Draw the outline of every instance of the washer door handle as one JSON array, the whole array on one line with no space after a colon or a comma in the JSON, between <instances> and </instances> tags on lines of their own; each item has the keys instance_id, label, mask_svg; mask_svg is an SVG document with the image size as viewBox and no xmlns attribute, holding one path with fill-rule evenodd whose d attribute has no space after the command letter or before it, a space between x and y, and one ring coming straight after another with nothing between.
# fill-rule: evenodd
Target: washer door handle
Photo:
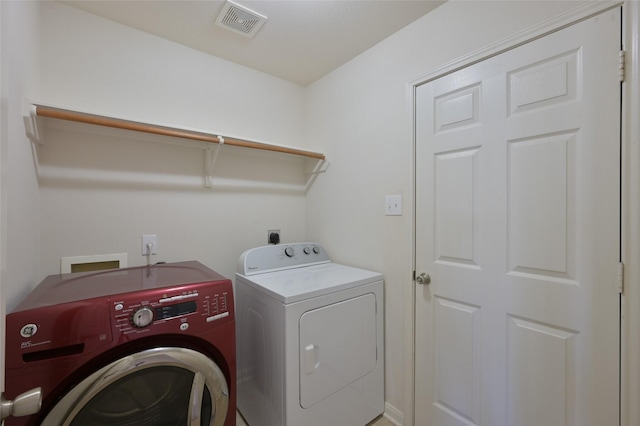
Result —
<instances>
[{"instance_id":1,"label":"washer door handle","mask_svg":"<svg viewBox=\"0 0 640 426\"><path fill-rule=\"evenodd\" d=\"M39 387L30 390L21 394L11 401L4 398L4 392L0 397L0 421L11 415L15 417L28 415L36 413L40 410L42 402L42 389Z\"/></svg>"}]
</instances>

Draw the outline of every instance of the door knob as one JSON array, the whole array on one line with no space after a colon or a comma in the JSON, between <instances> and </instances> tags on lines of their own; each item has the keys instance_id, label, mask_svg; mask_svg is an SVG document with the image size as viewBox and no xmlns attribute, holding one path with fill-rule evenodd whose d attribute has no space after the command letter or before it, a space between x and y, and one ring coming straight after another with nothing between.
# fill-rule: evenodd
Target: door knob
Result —
<instances>
[{"instance_id":1,"label":"door knob","mask_svg":"<svg viewBox=\"0 0 640 426\"><path fill-rule=\"evenodd\" d=\"M430 284L431 280L430 276L429 275L425 273L421 273L420 275L416 277L416 281L417 283L422 285L426 285Z\"/></svg>"},{"instance_id":2,"label":"door knob","mask_svg":"<svg viewBox=\"0 0 640 426\"><path fill-rule=\"evenodd\" d=\"M4 399L4 393L0 397L0 421L11 415L15 417L23 416L36 413L40 410L42 402L42 389L38 387L17 396L13 401Z\"/></svg>"}]
</instances>

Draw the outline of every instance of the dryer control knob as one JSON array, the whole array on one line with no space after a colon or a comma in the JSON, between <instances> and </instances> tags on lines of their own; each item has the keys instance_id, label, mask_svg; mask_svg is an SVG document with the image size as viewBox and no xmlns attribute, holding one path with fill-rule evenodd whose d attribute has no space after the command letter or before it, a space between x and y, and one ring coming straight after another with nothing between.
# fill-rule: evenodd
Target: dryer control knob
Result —
<instances>
[{"instance_id":1,"label":"dryer control knob","mask_svg":"<svg viewBox=\"0 0 640 426\"><path fill-rule=\"evenodd\" d=\"M286 256L289 257L293 257L295 252L294 251L293 247L286 247L284 251Z\"/></svg>"},{"instance_id":2,"label":"dryer control knob","mask_svg":"<svg viewBox=\"0 0 640 426\"><path fill-rule=\"evenodd\" d=\"M143 307L134 312L132 319L132 323L135 327L142 328L147 326L152 323L154 315L153 311L147 307Z\"/></svg>"}]
</instances>

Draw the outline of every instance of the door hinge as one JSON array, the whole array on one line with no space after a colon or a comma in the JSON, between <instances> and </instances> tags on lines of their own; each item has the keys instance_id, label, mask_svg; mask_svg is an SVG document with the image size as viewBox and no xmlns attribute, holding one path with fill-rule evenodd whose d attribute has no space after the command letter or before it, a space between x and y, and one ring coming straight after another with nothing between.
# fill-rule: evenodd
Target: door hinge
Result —
<instances>
[{"instance_id":1,"label":"door hinge","mask_svg":"<svg viewBox=\"0 0 640 426\"><path fill-rule=\"evenodd\" d=\"M619 80L620 82L624 82L625 78L625 52L624 50L620 50L619 55Z\"/></svg>"},{"instance_id":2,"label":"door hinge","mask_svg":"<svg viewBox=\"0 0 640 426\"><path fill-rule=\"evenodd\" d=\"M617 277L617 289L620 294L624 294L624 264L623 262L619 262L618 266Z\"/></svg>"}]
</instances>

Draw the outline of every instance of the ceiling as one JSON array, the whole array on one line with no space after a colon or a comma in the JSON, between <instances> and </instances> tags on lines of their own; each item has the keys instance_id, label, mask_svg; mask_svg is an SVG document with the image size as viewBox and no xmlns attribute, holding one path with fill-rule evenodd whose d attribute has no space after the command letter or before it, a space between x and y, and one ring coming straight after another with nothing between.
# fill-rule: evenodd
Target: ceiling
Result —
<instances>
[{"instance_id":1,"label":"ceiling","mask_svg":"<svg viewBox=\"0 0 640 426\"><path fill-rule=\"evenodd\" d=\"M443 3L433 0L233 0L238 4L268 18L252 39L214 24L224 5L224 0L70 0L62 2L71 6L122 24L303 86L307 86Z\"/></svg>"}]
</instances>

